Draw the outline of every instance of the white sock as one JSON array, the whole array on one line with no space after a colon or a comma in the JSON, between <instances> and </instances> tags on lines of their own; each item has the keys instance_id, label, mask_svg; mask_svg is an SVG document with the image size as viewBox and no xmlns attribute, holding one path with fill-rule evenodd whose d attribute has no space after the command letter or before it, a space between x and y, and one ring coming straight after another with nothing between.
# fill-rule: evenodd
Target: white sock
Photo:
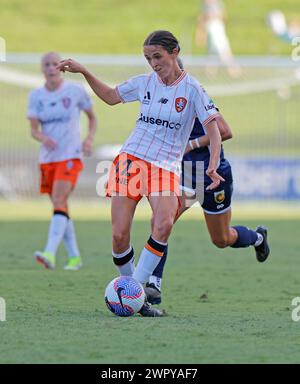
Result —
<instances>
[{"instance_id":1,"label":"white sock","mask_svg":"<svg viewBox=\"0 0 300 384\"><path fill-rule=\"evenodd\" d=\"M257 239L254 245L254 247L258 246L262 243L264 239L262 235L259 233L257 233L258 238Z\"/></svg>"},{"instance_id":2,"label":"white sock","mask_svg":"<svg viewBox=\"0 0 300 384\"><path fill-rule=\"evenodd\" d=\"M136 268L133 274L133 278L134 278L138 281L143 284L149 281L149 279L153 272L156 267L161 259L161 257L151 252L147 249L144 247L142 251Z\"/></svg>"},{"instance_id":3,"label":"white sock","mask_svg":"<svg viewBox=\"0 0 300 384\"><path fill-rule=\"evenodd\" d=\"M151 283L155 285L156 288L160 291L161 291L162 278L160 278L154 275L151 275L149 279L149 283L151 284Z\"/></svg>"},{"instance_id":4,"label":"white sock","mask_svg":"<svg viewBox=\"0 0 300 384\"><path fill-rule=\"evenodd\" d=\"M112 254L115 260L114 261L117 269L119 272L121 277L122 276L132 276L134 272L135 268L134 257L134 252L132 246L130 246L129 249L124 252L120 254L119 254L112 252ZM126 264L120 265L116 264L118 262L117 259L120 259L127 256L131 258L125 263Z\"/></svg>"},{"instance_id":5,"label":"white sock","mask_svg":"<svg viewBox=\"0 0 300 384\"><path fill-rule=\"evenodd\" d=\"M45 248L45 252L50 252L55 255L57 251L57 249L63 238L68 222L68 218L64 215L55 213L52 218L52 219L50 223L48 234L48 239L47 244Z\"/></svg>"},{"instance_id":6,"label":"white sock","mask_svg":"<svg viewBox=\"0 0 300 384\"><path fill-rule=\"evenodd\" d=\"M63 238L65 246L67 250L69 258L70 257L78 257L80 256L80 252L78 248L75 229L73 221L69 218Z\"/></svg>"}]
</instances>

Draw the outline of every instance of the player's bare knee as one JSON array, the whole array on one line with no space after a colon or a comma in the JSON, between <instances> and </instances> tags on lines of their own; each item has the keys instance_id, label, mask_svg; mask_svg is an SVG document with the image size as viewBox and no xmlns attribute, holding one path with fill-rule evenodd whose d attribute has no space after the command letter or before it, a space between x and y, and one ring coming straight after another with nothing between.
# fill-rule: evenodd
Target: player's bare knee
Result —
<instances>
[{"instance_id":1,"label":"player's bare knee","mask_svg":"<svg viewBox=\"0 0 300 384\"><path fill-rule=\"evenodd\" d=\"M122 252L123 252L126 247L128 248L129 244L129 234L127 230L115 230L117 231L113 231L113 247L114 249L117 253Z\"/></svg>"},{"instance_id":2,"label":"player's bare knee","mask_svg":"<svg viewBox=\"0 0 300 384\"><path fill-rule=\"evenodd\" d=\"M51 199L54 207L54 209L61 209L66 207L67 206L67 202L65 196L63 195L58 194L54 194Z\"/></svg>"},{"instance_id":3,"label":"player's bare knee","mask_svg":"<svg viewBox=\"0 0 300 384\"><path fill-rule=\"evenodd\" d=\"M219 248L226 248L228 245L228 238L226 237L220 237L218 238L212 238L212 241L215 246Z\"/></svg>"}]
</instances>

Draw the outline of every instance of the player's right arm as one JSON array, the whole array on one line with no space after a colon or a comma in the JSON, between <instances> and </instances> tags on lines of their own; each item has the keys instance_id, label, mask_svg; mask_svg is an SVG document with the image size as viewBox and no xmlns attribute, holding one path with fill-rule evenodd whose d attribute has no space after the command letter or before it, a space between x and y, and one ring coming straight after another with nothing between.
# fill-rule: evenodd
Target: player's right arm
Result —
<instances>
[{"instance_id":1,"label":"player's right arm","mask_svg":"<svg viewBox=\"0 0 300 384\"><path fill-rule=\"evenodd\" d=\"M36 141L40 142L44 145L49 149L55 149L56 145L57 145L55 141L51 138L45 135L40 131L39 127L40 123L38 119L34 118L29 118L31 129L31 135Z\"/></svg>"},{"instance_id":2,"label":"player's right arm","mask_svg":"<svg viewBox=\"0 0 300 384\"><path fill-rule=\"evenodd\" d=\"M76 73L81 73L85 78L94 92L101 100L110 105L114 105L120 103L121 99L116 90L95 77L92 73L88 71L88 69L79 63L71 59L63 60L59 63L57 67L60 71L64 72L66 71Z\"/></svg>"}]
</instances>

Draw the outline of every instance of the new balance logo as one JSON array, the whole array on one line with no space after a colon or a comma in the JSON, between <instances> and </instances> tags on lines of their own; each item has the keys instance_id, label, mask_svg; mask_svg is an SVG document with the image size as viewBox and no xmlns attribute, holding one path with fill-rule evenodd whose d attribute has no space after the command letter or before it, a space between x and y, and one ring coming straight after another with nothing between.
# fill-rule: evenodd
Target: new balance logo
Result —
<instances>
[{"instance_id":1,"label":"new balance logo","mask_svg":"<svg viewBox=\"0 0 300 384\"><path fill-rule=\"evenodd\" d=\"M148 105L150 104L151 96L150 97L150 92L148 91L144 97L144 99L142 103Z\"/></svg>"},{"instance_id":2,"label":"new balance logo","mask_svg":"<svg viewBox=\"0 0 300 384\"><path fill-rule=\"evenodd\" d=\"M158 103L167 104L168 100L169 99L163 98L161 98L158 102Z\"/></svg>"}]
</instances>

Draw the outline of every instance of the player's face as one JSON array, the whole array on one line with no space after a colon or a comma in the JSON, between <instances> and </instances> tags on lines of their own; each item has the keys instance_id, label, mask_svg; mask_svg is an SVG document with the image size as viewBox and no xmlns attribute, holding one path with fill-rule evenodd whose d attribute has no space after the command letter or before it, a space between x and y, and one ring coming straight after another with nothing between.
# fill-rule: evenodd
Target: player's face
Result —
<instances>
[{"instance_id":1,"label":"player's face","mask_svg":"<svg viewBox=\"0 0 300 384\"><path fill-rule=\"evenodd\" d=\"M174 69L176 65L177 54L175 53L169 54L162 46L156 45L150 45L148 46L144 46L144 55L149 64L155 72L159 75L161 79L167 78Z\"/></svg>"},{"instance_id":2,"label":"player's face","mask_svg":"<svg viewBox=\"0 0 300 384\"><path fill-rule=\"evenodd\" d=\"M43 57L42 62L42 71L45 76L46 80L55 80L60 79L61 75L59 70L57 69L56 68L60 61L60 57L58 55L54 54L51 53Z\"/></svg>"}]
</instances>

